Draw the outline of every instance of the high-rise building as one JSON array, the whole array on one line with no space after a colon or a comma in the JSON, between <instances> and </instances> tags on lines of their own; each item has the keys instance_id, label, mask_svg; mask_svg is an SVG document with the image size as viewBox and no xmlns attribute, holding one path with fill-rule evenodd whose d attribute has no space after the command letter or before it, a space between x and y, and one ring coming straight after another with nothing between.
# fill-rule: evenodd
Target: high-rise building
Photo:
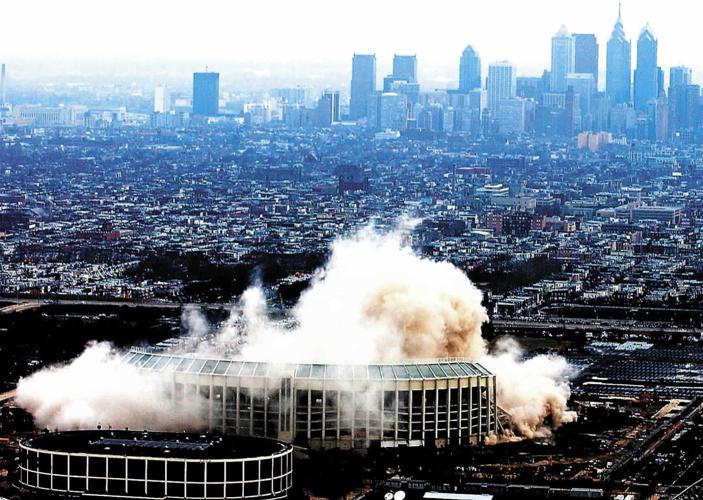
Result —
<instances>
[{"instance_id":1,"label":"high-rise building","mask_svg":"<svg viewBox=\"0 0 703 500\"><path fill-rule=\"evenodd\" d=\"M4 62L0 67L0 109L5 108L6 96L5 92L6 74L6 66Z\"/></svg>"},{"instance_id":2,"label":"high-rise building","mask_svg":"<svg viewBox=\"0 0 703 500\"><path fill-rule=\"evenodd\" d=\"M375 103L375 110L373 106L369 109L369 120L371 125L384 130L387 129L400 131L407 129L407 98L405 95L393 92L388 92L384 93L376 92L372 96L370 102Z\"/></svg>"},{"instance_id":3,"label":"high-rise building","mask_svg":"<svg viewBox=\"0 0 703 500\"><path fill-rule=\"evenodd\" d=\"M664 96L666 95L666 92L664 84L664 70L659 65L657 68L657 97Z\"/></svg>"},{"instance_id":4,"label":"high-rise building","mask_svg":"<svg viewBox=\"0 0 703 500\"><path fill-rule=\"evenodd\" d=\"M688 84L689 85L681 84L670 87L668 100L669 106L669 131L673 133L682 131L695 129L698 125L701 105L700 88L698 85Z\"/></svg>"},{"instance_id":5,"label":"high-rise building","mask_svg":"<svg viewBox=\"0 0 703 500\"><path fill-rule=\"evenodd\" d=\"M154 91L154 112L159 113L169 113L171 110L171 106L170 93L167 87L163 86L157 86Z\"/></svg>"},{"instance_id":6,"label":"high-rise building","mask_svg":"<svg viewBox=\"0 0 703 500\"><path fill-rule=\"evenodd\" d=\"M550 91L555 92L566 92L566 78L568 74L574 72L575 56L574 38L571 35L566 26L562 25L556 35L552 38L551 53Z\"/></svg>"},{"instance_id":7,"label":"high-rise building","mask_svg":"<svg viewBox=\"0 0 703 500\"><path fill-rule=\"evenodd\" d=\"M369 97L376 89L376 58L375 54L370 55L362 54L354 54L352 64L352 72L350 106L349 114L351 119L355 120L367 116L368 104Z\"/></svg>"},{"instance_id":8,"label":"high-rise building","mask_svg":"<svg viewBox=\"0 0 703 500\"><path fill-rule=\"evenodd\" d=\"M516 77L516 95L519 97L528 98L536 100L540 99L541 95L549 90L548 88L544 88L542 77Z\"/></svg>"},{"instance_id":9,"label":"high-rise building","mask_svg":"<svg viewBox=\"0 0 703 500\"><path fill-rule=\"evenodd\" d=\"M505 134L519 134L525 132L525 100L522 98L515 98L505 99L501 101L496 115L496 120L499 132Z\"/></svg>"},{"instance_id":10,"label":"high-rise building","mask_svg":"<svg viewBox=\"0 0 703 500\"><path fill-rule=\"evenodd\" d=\"M637 63L634 80L634 95L635 109L639 111L647 111L648 103L656 99L659 93L659 84L657 60L657 40L648 23L642 30L637 43Z\"/></svg>"},{"instance_id":11,"label":"high-rise building","mask_svg":"<svg viewBox=\"0 0 703 500\"><path fill-rule=\"evenodd\" d=\"M219 108L219 72L197 72L193 74L193 114L204 116L217 116Z\"/></svg>"},{"instance_id":12,"label":"high-rise building","mask_svg":"<svg viewBox=\"0 0 703 500\"><path fill-rule=\"evenodd\" d=\"M286 104L297 105L303 105L307 102L309 89L302 87L292 87L288 88L277 88L272 91L272 96Z\"/></svg>"},{"instance_id":13,"label":"high-rise building","mask_svg":"<svg viewBox=\"0 0 703 500\"><path fill-rule=\"evenodd\" d=\"M692 70L685 66L676 66L670 68L669 89L681 85L690 85L692 82Z\"/></svg>"},{"instance_id":14,"label":"high-rise building","mask_svg":"<svg viewBox=\"0 0 703 500\"><path fill-rule=\"evenodd\" d=\"M494 118L500 106L501 101L515 97L516 83L516 72L514 67L509 61L502 61L493 63L489 65L487 88L488 102L488 108Z\"/></svg>"},{"instance_id":15,"label":"high-rise building","mask_svg":"<svg viewBox=\"0 0 703 500\"><path fill-rule=\"evenodd\" d=\"M595 84L595 79L591 73L572 73L567 76L567 88L572 89L574 93L578 95L578 106L580 117L576 124L576 130L591 129L591 104L593 96L596 91Z\"/></svg>"},{"instance_id":16,"label":"high-rise building","mask_svg":"<svg viewBox=\"0 0 703 500\"><path fill-rule=\"evenodd\" d=\"M393 77L397 80L404 80L410 83L417 83L417 59L416 55L399 55L395 54L393 61Z\"/></svg>"},{"instance_id":17,"label":"high-rise building","mask_svg":"<svg viewBox=\"0 0 703 500\"><path fill-rule=\"evenodd\" d=\"M460 61L459 90L462 92L467 93L472 90L482 87L481 80L481 61L478 52L470 45L465 48L462 54Z\"/></svg>"},{"instance_id":18,"label":"high-rise building","mask_svg":"<svg viewBox=\"0 0 703 500\"><path fill-rule=\"evenodd\" d=\"M599 57L599 47L596 36L592 34L574 34L575 60L574 73L584 74L587 73L593 75L596 91L598 87Z\"/></svg>"},{"instance_id":19,"label":"high-rise building","mask_svg":"<svg viewBox=\"0 0 703 500\"><path fill-rule=\"evenodd\" d=\"M327 127L334 123L339 121L340 101L340 95L339 91L325 90L318 101L318 125L322 127Z\"/></svg>"},{"instance_id":20,"label":"high-rise building","mask_svg":"<svg viewBox=\"0 0 703 500\"><path fill-rule=\"evenodd\" d=\"M487 92L482 89L475 89L469 92L468 108L471 114L470 121L470 132L475 135L480 135L482 130L482 115L487 106Z\"/></svg>"},{"instance_id":21,"label":"high-rise building","mask_svg":"<svg viewBox=\"0 0 703 500\"><path fill-rule=\"evenodd\" d=\"M399 93L405 95L408 108L410 108L419 102L420 98L420 88L418 83L413 83L403 79L396 79L392 74L384 78L384 82L383 93Z\"/></svg>"},{"instance_id":22,"label":"high-rise building","mask_svg":"<svg viewBox=\"0 0 703 500\"><path fill-rule=\"evenodd\" d=\"M654 106L654 139L657 141L667 141L669 134L668 122L670 114L667 100L665 96L661 96L656 99L656 103Z\"/></svg>"},{"instance_id":23,"label":"high-rise building","mask_svg":"<svg viewBox=\"0 0 703 500\"><path fill-rule=\"evenodd\" d=\"M622 21L621 12L619 8L618 17L607 45L606 70L606 93L612 105L616 105L624 103L629 103L631 98L631 43L626 37Z\"/></svg>"}]
</instances>

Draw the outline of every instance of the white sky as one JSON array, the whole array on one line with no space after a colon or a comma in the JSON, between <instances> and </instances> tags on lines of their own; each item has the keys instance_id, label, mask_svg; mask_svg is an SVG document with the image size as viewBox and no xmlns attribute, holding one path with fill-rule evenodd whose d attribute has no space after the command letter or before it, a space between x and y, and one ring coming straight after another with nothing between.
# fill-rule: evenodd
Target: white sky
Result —
<instances>
[{"instance_id":1,"label":"white sky","mask_svg":"<svg viewBox=\"0 0 703 500\"><path fill-rule=\"evenodd\" d=\"M306 68L335 72L340 81L348 79L352 53L377 53L379 78L389 71L393 53L417 53L421 83L438 86L455 84L459 54L469 42L479 51L485 67L492 60L507 59L517 65L519 75L536 75L549 66L550 39L563 22L572 32L591 32L597 34L601 48L601 72L605 66L605 45L617 15L617 0L218 0L8 0L1 4L0 61L13 62L28 73L36 63L38 75L43 61L68 66L75 60L159 61L163 67L181 60L221 70L224 82L229 76L218 65L243 65L264 79L267 74L288 73L294 76L304 74ZM659 39L660 66L684 64L693 67L695 80L703 73L701 16L703 6L699 0L623 0L623 16L627 35L635 41L643 25L649 20Z\"/></svg>"}]
</instances>

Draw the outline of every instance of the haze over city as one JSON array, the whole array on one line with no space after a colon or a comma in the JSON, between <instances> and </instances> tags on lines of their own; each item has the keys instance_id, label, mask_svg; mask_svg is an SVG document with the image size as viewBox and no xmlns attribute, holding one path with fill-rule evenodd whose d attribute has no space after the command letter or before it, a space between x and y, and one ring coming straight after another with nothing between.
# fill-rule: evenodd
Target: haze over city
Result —
<instances>
[{"instance_id":1,"label":"haze over city","mask_svg":"<svg viewBox=\"0 0 703 500\"><path fill-rule=\"evenodd\" d=\"M456 60L465 46L471 43L479 52L484 63L507 59L516 65L521 76L539 76L549 65L549 40L563 23L573 33L595 33L601 42L601 58L605 60L605 44L617 16L618 0L453 1L441 0L429 4L416 0L401 2L347 1L331 3L322 1L283 2L274 0L230 2L206 0L194 5L186 1L105 1L73 0L58 2L42 0L27 2L7 2L3 7L3 19L32 21L7 23L0 32L1 59L13 66L12 77L22 80L113 75L182 82L181 73L209 67L222 73L223 82L243 91L263 85L305 85L338 87L349 78L349 61L353 53L377 53L379 76L390 72L393 54L418 54L420 84L429 88L447 88L457 84ZM703 74L698 49L703 43L693 0L624 0L622 5L626 34L634 42L645 24L650 22L660 41L660 61L664 67L687 64L698 74ZM667 15L675 11L692 15Z\"/></svg>"},{"instance_id":2,"label":"haze over city","mask_svg":"<svg viewBox=\"0 0 703 500\"><path fill-rule=\"evenodd\" d=\"M362 1L38 1L3 4L0 34L0 500L204 499L505 500L518 499L699 500L703 497L703 114L700 14L696 2L679 0Z\"/></svg>"}]
</instances>

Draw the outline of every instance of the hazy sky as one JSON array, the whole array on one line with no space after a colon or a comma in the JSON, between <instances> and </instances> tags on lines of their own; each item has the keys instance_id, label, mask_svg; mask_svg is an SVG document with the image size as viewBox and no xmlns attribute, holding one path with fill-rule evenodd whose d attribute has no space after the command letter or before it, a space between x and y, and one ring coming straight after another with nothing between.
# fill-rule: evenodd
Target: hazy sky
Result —
<instances>
[{"instance_id":1,"label":"hazy sky","mask_svg":"<svg viewBox=\"0 0 703 500\"><path fill-rule=\"evenodd\" d=\"M377 53L379 78L389 71L393 53L417 53L421 83L438 86L455 84L458 58L465 45L472 44L479 52L484 63L505 58L517 65L519 74L536 75L549 66L550 39L563 22L572 32L593 32L600 38L602 72L605 66L605 45L617 15L617 0L325 0L167 0L11 0L2 2L2 27L0 31L0 60L15 63L24 73L31 72L32 65L49 62L69 68L77 60L118 61L157 61L157 71L183 60L199 66L207 64L223 73L224 82L229 76L219 66L245 67L260 78L277 73L304 75L307 68L330 75L322 76L343 81L348 77L352 53ZM700 49L703 45L703 32L700 28L700 0L623 0L623 15L626 32L634 41L648 20L659 38L660 62L663 67L684 64L693 67L696 81L703 71Z\"/></svg>"}]
</instances>

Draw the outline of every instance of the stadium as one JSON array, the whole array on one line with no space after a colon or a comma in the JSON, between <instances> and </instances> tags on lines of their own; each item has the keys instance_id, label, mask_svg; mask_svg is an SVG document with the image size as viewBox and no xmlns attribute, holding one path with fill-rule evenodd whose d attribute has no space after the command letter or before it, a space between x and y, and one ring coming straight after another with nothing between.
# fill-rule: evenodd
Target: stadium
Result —
<instances>
[{"instance_id":1,"label":"stadium","mask_svg":"<svg viewBox=\"0 0 703 500\"><path fill-rule=\"evenodd\" d=\"M125 361L141 370L163 376L171 388L171 397L186 404L200 403L209 430L238 435L269 437L313 449L365 449L373 447L470 445L484 442L497 434L500 427L496 402L496 377L479 364L462 359L447 359L364 365L318 364L277 364L183 354L175 355L150 349L134 349L125 355Z\"/></svg>"},{"instance_id":2,"label":"stadium","mask_svg":"<svg viewBox=\"0 0 703 500\"><path fill-rule=\"evenodd\" d=\"M20 442L20 486L31 494L31 498L44 497L99 498L141 498L150 499L177 498L196 499L235 498L274 499L285 498L292 484L292 447L280 442L262 438L189 434L101 430L47 433Z\"/></svg>"}]
</instances>

